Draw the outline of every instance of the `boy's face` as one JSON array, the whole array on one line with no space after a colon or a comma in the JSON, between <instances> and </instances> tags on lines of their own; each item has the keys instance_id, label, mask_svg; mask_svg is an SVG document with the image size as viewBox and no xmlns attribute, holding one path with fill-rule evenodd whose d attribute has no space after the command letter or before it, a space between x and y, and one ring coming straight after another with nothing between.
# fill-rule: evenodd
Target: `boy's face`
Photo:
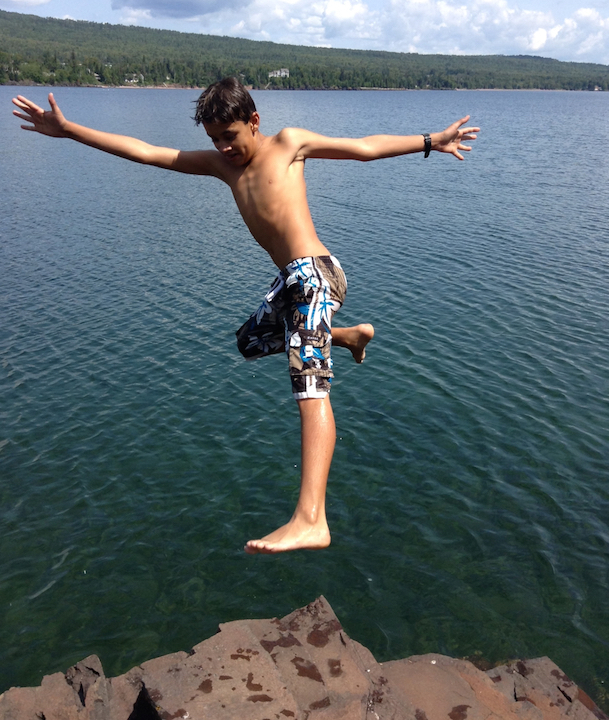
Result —
<instances>
[{"instance_id":1,"label":"boy's face","mask_svg":"<svg viewBox=\"0 0 609 720\"><path fill-rule=\"evenodd\" d=\"M255 112L248 122L238 120L231 123L217 123L204 125L206 132L216 148L228 163L235 165L245 165L252 159L256 146L256 137L259 125L259 115Z\"/></svg>"}]
</instances>

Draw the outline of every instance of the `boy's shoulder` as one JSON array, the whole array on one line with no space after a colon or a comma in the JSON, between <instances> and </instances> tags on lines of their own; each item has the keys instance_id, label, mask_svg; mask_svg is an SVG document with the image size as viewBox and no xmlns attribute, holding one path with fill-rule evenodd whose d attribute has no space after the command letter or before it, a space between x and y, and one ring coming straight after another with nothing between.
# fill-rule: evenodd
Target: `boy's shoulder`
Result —
<instances>
[{"instance_id":1,"label":"boy's shoulder","mask_svg":"<svg viewBox=\"0 0 609 720\"><path fill-rule=\"evenodd\" d=\"M305 129L296 127L287 127L282 129L270 138L271 142L282 148L291 152L298 156L305 147L320 145L320 141L326 141L325 137Z\"/></svg>"},{"instance_id":2,"label":"boy's shoulder","mask_svg":"<svg viewBox=\"0 0 609 720\"><path fill-rule=\"evenodd\" d=\"M273 140L279 143L286 144L293 144L299 142L304 136L307 131L300 128L292 127L285 127L280 130L273 136Z\"/></svg>"},{"instance_id":3,"label":"boy's shoulder","mask_svg":"<svg viewBox=\"0 0 609 720\"><path fill-rule=\"evenodd\" d=\"M306 132L299 128L287 127L280 130L275 135L266 136L263 140L261 149L260 158L267 157L274 157L277 153L281 156L289 158L290 162L299 157L303 146L305 142Z\"/></svg>"}]
</instances>

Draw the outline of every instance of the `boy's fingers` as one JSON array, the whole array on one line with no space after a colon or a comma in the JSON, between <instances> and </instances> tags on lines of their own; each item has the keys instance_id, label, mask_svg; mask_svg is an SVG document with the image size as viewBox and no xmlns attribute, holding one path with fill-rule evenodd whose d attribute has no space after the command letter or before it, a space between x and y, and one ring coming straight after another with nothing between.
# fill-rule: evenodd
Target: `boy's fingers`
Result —
<instances>
[{"instance_id":1,"label":"boy's fingers","mask_svg":"<svg viewBox=\"0 0 609 720\"><path fill-rule=\"evenodd\" d=\"M25 97L21 95L18 95L16 99L18 102L15 104L20 104L21 107L28 108L39 109L37 105Z\"/></svg>"},{"instance_id":2,"label":"boy's fingers","mask_svg":"<svg viewBox=\"0 0 609 720\"><path fill-rule=\"evenodd\" d=\"M19 112L15 110L14 112L13 110L13 115L14 115L22 120L24 120L28 122L33 122L33 120L30 116L29 114L24 114Z\"/></svg>"},{"instance_id":3,"label":"boy's fingers","mask_svg":"<svg viewBox=\"0 0 609 720\"><path fill-rule=\"evenodd\" d=\"M29 120L37 113L43 113L42 109L32 103L27 104L22 102L16 101L14 98L13 103L27 114L27 117L23 115L19 115L19 116ZM18 114L17 111L13 111L15 115Z\"/></svg>"}]
</instances>

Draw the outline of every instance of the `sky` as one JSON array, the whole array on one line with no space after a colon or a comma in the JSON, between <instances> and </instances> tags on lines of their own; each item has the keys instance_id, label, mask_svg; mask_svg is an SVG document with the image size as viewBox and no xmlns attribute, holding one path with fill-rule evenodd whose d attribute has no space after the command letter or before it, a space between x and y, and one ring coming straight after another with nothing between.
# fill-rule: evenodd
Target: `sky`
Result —
<instances>
[{"instance_id":1,"label":"sky","mask_svg":"<svg viewBox=\"0 0 609 720\"><path fill-rule=\"evenodd\" d=\"M222 35L300 45L419 53L468 54L534 55L568 61L609 64L609 0L471 0L467 3L462 0L0 0L0 9L42 16L175 30L185 32Z\"/></svg>"}]
</instances>

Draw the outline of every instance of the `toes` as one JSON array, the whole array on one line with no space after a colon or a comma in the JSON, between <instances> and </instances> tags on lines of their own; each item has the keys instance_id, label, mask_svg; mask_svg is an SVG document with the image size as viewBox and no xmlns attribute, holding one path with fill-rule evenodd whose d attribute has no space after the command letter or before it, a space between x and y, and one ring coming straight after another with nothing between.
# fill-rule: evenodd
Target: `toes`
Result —
<instances>
[{"instance_id":1,"label":"toes","mask_svg":"<svg viewBox=\"0 0 609 720\"><path fill-rule=\"evenodd\" d=\"M265 543L258 541L249 541L244 548L245 552L249 554L267 554L272 552Z\"/></svg>"}]
</instances>

